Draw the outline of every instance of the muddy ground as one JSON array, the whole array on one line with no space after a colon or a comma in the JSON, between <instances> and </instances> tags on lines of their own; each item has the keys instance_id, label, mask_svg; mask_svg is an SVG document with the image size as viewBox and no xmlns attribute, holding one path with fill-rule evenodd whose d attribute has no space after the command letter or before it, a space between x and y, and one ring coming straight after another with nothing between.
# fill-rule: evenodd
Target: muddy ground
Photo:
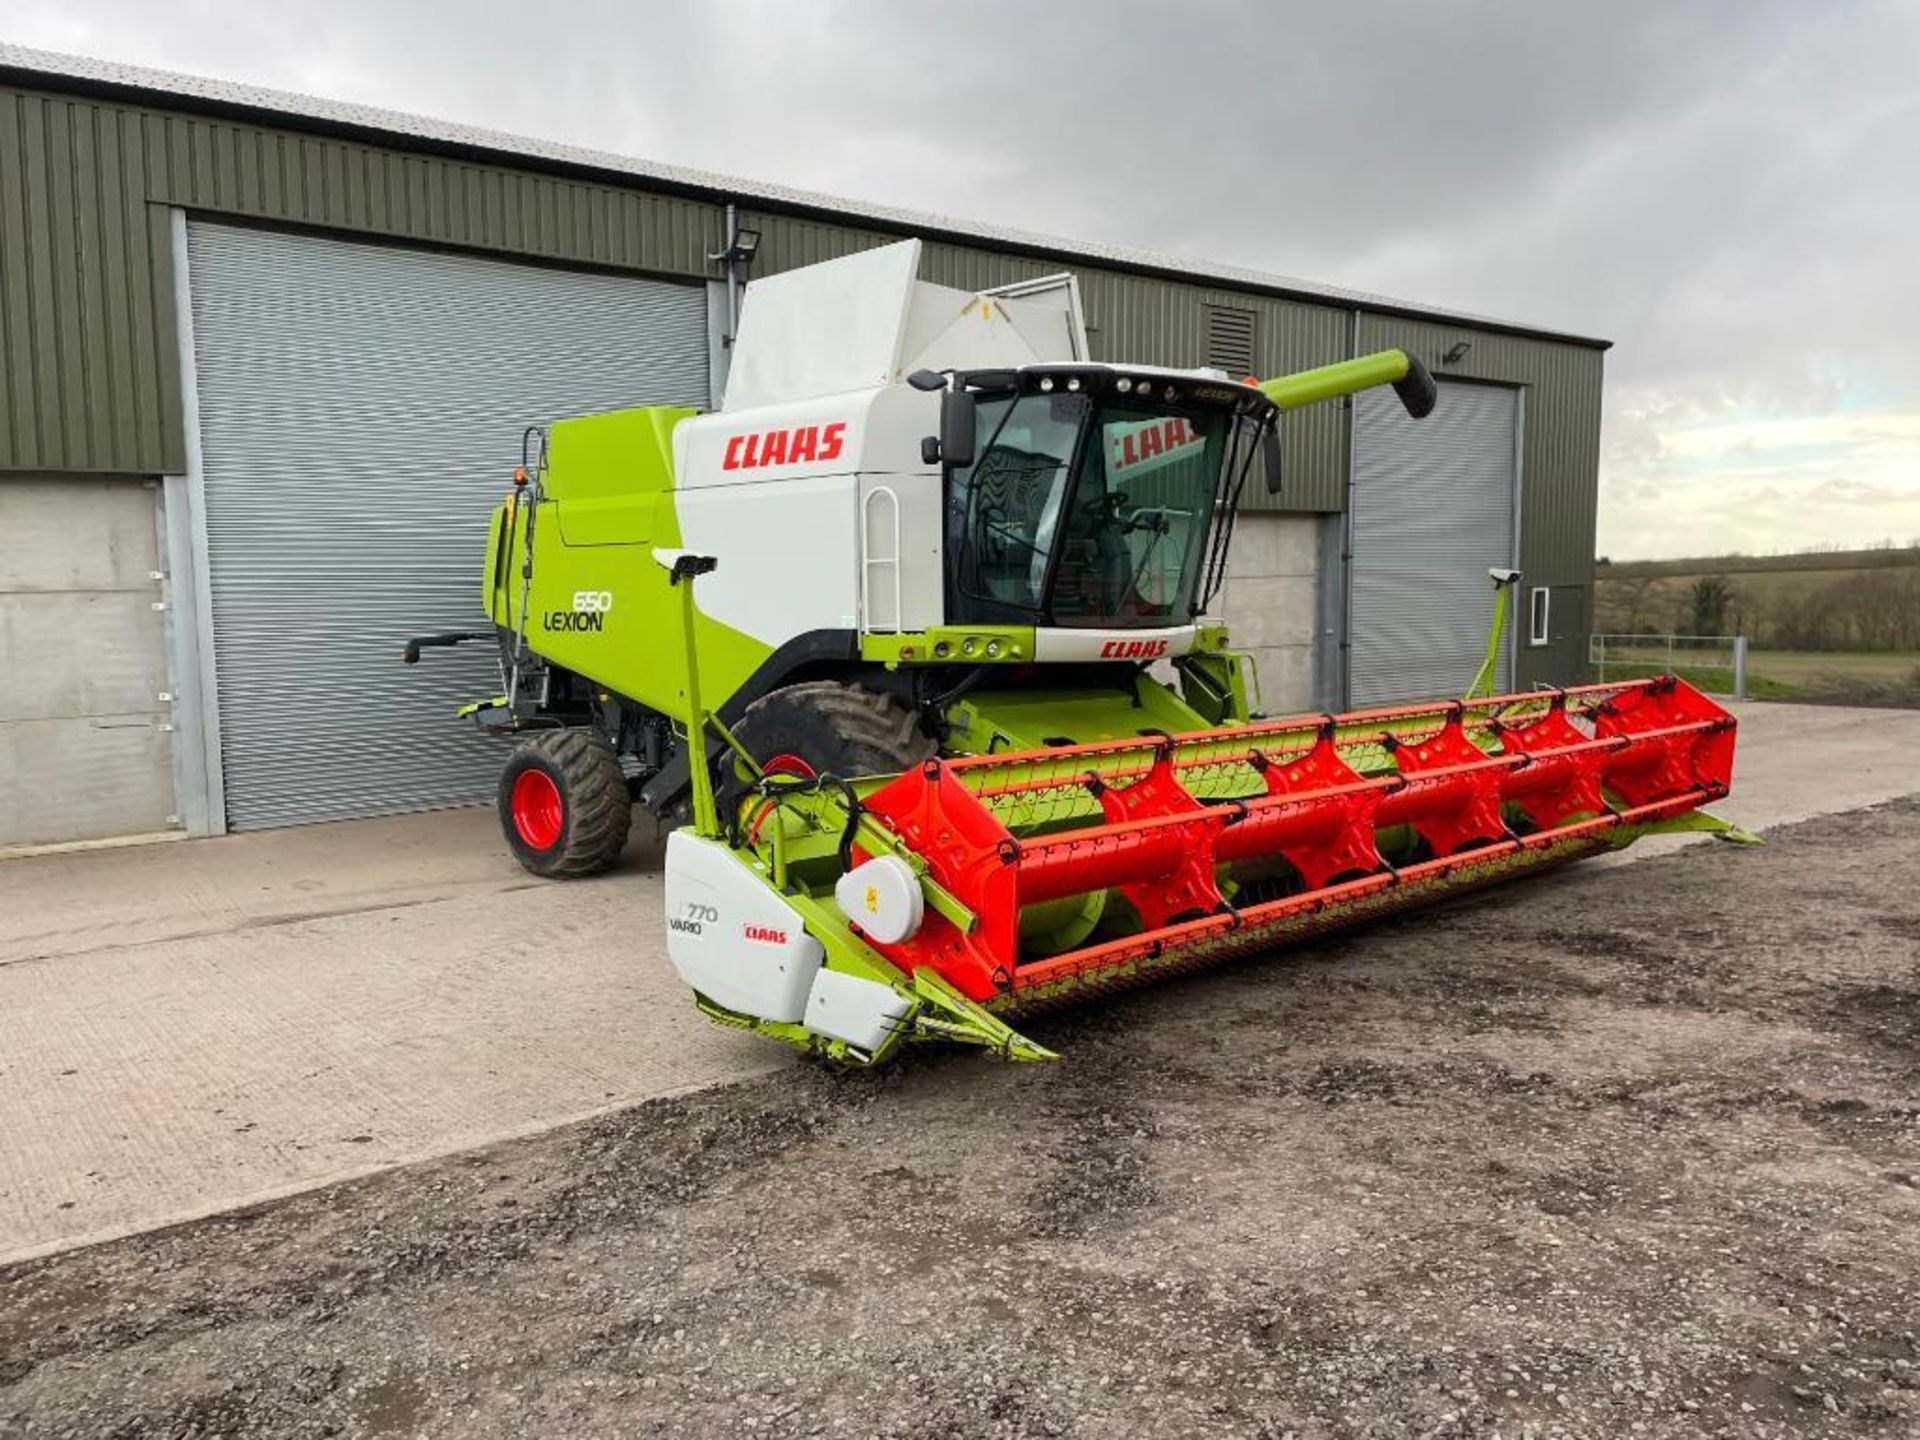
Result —
<instances>
[{"instance_id":1,"label":"muddy ground","mask_svg":"<svg viewBox=\"0 0 1920 1440\"><path fill-rule=\"evenodd\" d=\"M642 1107L544 1136L0 1272L0 1435L412 1435L1910 1436L1920 1432L1920 803L1909 801L1778 831L1763 851L1712 845L1622 868L1570 872L1316 949L1170 985L1031 1028L1067 1056L1058 1067L1001 1067L964 1054L925 1055L871 1077L807 1071Z\"/></svg>"}]
</instances>

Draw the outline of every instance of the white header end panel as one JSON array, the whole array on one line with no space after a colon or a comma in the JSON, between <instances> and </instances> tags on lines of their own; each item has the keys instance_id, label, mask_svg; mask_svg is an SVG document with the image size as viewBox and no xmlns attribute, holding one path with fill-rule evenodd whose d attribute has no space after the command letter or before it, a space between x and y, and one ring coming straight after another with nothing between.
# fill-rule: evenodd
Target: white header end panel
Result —
<instances>
[{"instance_id":1,"label":"white header end panel","mask_svg":"<svg viewBox=\"0 0 1920 1440\"><path fill-rule=\"evenodd\" d=\"M679 829L668 837L665 870L668 957L681 977L694 990L727 1009L774 1021L800 1022L824 958L823 946L802 928L798 915L724 844Z\"/></svg>"}]
</instances>

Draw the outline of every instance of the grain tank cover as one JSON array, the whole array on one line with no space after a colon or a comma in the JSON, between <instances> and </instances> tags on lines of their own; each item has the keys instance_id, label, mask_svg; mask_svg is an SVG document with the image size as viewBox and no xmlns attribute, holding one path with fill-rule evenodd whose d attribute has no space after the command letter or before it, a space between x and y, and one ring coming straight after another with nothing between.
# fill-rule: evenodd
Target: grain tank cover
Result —
<instances>
[{"instance_id":1,"label":"grain tank cover","mask_svg":"<svg viewBox=\"0 0 1920 1440\"><path fill-rule=\"evenodd\" d=\"M900 382L915 369L981 369L1086 359L1086 345L1078 310L1067 287L1019 295L975 294L918 280L920 241L909 240L757 280L747 289L723 409L729 412L878 388Z\"/></svg>"}]
</instances>

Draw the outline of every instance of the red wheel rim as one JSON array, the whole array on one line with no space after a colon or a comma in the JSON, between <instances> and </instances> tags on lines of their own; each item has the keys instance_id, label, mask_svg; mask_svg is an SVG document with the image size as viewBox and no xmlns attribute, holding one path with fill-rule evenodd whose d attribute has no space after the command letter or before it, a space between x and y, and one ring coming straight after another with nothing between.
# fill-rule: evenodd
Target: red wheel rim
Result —
<instances>
[{"instance_id":1,"label":"red wheel rim","mask_svg":"<svg viewBox=\"0 0 1920 1440\"><path fill-rule=\"evenodd\" d=\"M551 849L560 839L564 822L564 806L558 789L551 777L541 770L529 768L516 776L510 794L510 809L515 827L522 840L534 850Z\"/></svg>"}]
</instances>

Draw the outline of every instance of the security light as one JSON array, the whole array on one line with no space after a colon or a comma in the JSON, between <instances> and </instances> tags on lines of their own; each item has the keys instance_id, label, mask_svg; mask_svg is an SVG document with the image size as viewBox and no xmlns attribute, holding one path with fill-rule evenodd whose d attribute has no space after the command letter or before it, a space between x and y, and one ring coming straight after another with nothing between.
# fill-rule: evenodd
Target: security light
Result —
<instances>
[{"instance_id":1,"label":"security light","mask_svg":"<svg viewBox=\"0 0 1920 1440\"><path fill-rule=\"evenodd\" d=\"M1458 363L1472 348L1471 343L1467 341L1457 341L1443 354L1443 363L1449 364Z\"/></svg>"},{"instance_id":2,"label":"security light","mask_svg":"<svg viewBox=\"0 0 1920 1440\"><path fill-rule=\"evenodd\" d=\"M708 256L710 260L723 262L732 265L749 265L755 257L760 241L760 231L742 226L736 228L730 241L724 249Z\"/></svg>"}]
</instances>

